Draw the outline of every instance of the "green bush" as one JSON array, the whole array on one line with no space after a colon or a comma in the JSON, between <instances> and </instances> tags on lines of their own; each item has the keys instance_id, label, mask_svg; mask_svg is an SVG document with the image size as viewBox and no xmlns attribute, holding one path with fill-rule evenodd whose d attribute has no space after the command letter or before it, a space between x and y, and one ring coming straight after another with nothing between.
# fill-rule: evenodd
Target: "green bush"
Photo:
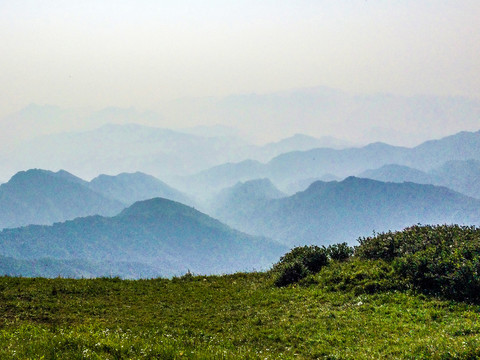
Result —
<instances>
[{"instance_id":1,"label":"green bush","mask_svg":"<svg viewBox=\"0 0 480 360\"><path fill-rule=\"evenodd\" d=\"M456 248L429 247L426 249L407 256L396 259L393 263L394 268L399 275L405 278L416 288L428 293L440 295L457 300L463 300L476 301L480 300L480 257L478 253L465 255L461 244Z\"/></svg>"},{"instance_id":2,"label":"green bush","mask_svg":"<svg viewBox=\"0 0 480 360\"><path fill-rule=\"evenodd\" d=\"M297 282L303 278L310 274L315 274L328 264L328 257L326 248L313 245L309 246L296 247L281 257L279 262L274 265L272 270L276 275L275 284L278 286L285 286Z\"/></svg>"},{"instance_id":3,"label":"green bush","mask_svg":"<svg viewBox=\"0 0 480 360\"><path fill-rule=\"evenodd\" d=\"M279 269L278 274L275 280L275 286L281 287L296 283L307 276L310 273L303 263L299 261L294 261L296 262L284 264L280 270Z\"/></svg>"},{"instance_id":4,"label":"green bush","mask_svg":"<svg viewBox=\"0 0 480 360\"><path fill-rule=\"evenodd\" d=\"M422 226L417 225L402 231L383 233L373 237L359 239L360 245L355 248L355 255L362 259L375 260L379 259L391 262L396 274L407 281L414 288L423 292L462 301L480 301L480 228L454 225Z\"/></svg>"},{"instance_id":5,"label":"green bush","mask_svg":"<svg viewBox=\"0 0 480 360\"><path fill-rule=\"evenodd\" d=\"M431 246L444 248L449 247L455 247L460 243L477 242L480 238L480 229L473 226L469 227L456 225L428 225L424 226L416 225L400 231L381 233L371 237L358 238L359 245L355 249L355 255L363 259L380 259L390 261L398 257L407 256L426 249Z\"/></svg>"},{"instance_id":6,"label":"green bush","mask_svg":"<svg viewBox=\"0 0 480 360\"><path fill-rule=\"evenodd\" d=\"M327 251L325 247L321 247L313 245L309 246L303 246L294 248L279 259L281 260L273 267L281 267L286 264L290 264L295 262L299 262L303 264L309 272L314 273L318 272L322 267L328 264L328 260Z\"/></svg>"},{"instance_id":7,"label":"green bush","mask_svg":"<svg viewBox=\"0 0 480 360\"><path fill-rule=\"evenodd\" d=\"M340 261L344 261L348 259L353 255L354 251L355 250L346 243L345 241L344 243L336 244L328 246L326 250L328 257L333 260Z\"/></svg>"}]
</instances>

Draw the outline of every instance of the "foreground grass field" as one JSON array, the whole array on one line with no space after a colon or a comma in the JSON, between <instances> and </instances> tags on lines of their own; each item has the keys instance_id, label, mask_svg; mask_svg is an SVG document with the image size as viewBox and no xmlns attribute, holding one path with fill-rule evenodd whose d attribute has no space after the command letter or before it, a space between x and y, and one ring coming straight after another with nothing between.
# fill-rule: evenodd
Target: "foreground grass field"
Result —
<instances>
[{"instance_id":1,"label":"foreground grass field","mask_svg":"<svg viewBox=\"0 0 480 360\"><path fill-rule=\"evenodd\" d=\"M334 263L299 284L282 288L275 287L269 275L264 273L239 274L224 276L185 276L181 278L128 281L114 278L84 280L52 279L0 278L0 359L331 359L366 359L389 358L424 359L475 359L480 357L480 306L453 302L407 291L389 290L389 267L381 261L353 261Z\"/></svg>"}]
</instances>

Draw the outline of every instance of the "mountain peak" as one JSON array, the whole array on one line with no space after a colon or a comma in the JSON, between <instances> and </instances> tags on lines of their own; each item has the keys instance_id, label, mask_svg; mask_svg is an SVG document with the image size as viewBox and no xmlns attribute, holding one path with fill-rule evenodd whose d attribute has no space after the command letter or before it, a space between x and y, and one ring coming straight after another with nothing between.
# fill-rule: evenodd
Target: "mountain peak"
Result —
<instances>
[{"instance_id":1,"label":"mountain peak","mask_svg":"<svg viewBox=\"0 0 480 360\"><path fill-rule=\"evenodd\" d=\"M16 183L20 183L26 180L29 180L43 178L50 176L54 176L54 172L48 170L40 169L34 168L36 169L29 169L24 171L20 171L13 175L7 184Z\"/></svg>"},{"instance_id":2,"label":"mountain peak","mask_svg":"<svg viewBox=\"0 0 480 360\"><path fill-rule=\"evenodd\" d=\"M24 171L20 171L13 175L7 184L20 184L26 182L38 181L52 178L65 180L70 182L83 184L87 182L64 170L60 170L55 172L48 170L35 168L33 169L29 169Z\"/></svg>"},{"instance_id":3,"label":"mountain peak","mask_svg":"<svg viewBox=\"0 0 480 360\"><path fill-rule=\"evenodd\" d=\"M273 199L285 197L286 195L276 188L269 178L263 178L261 179L255 179L237 183L231 190L231 194L235 197L242 196L248 198Z\"/></svg>"},{"instance_id":4,"label":"mountain peak","mask_svg":"<svg viewBox=\"0 0 480 360\"><path fill-rule=\"evenodd\" d=\"M195 213L202 214L193 208L174 201L163 198L158 197L156 198L150 199L136 202L132 205L121 212L117 217L153 217L162 215L163 216L171 216L181 214L190 215Z\"/></svg>"},{"instance_id":5,"label":"mountain peak","mask_svg":"<svg viewBox=\"0 0 480 360\"><path fill-rule=\"evenodd\" d=\"M117 214L125 205L113 199L109 199L85 186L86 182L63 170L55 173L48 170L34 169L16 173L8 182L0 186L0 228L20 226L31 224L50 224L56 222L94 214L109 215Z\"/></svg>"}]
</instances>

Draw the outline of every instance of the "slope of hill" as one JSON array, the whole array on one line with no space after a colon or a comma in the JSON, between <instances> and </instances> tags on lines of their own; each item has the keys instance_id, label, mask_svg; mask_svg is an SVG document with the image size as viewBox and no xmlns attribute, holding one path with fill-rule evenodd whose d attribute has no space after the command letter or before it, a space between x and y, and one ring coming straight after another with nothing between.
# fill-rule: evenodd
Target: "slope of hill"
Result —
<instances>
[{"instance_id":1,"label":"slope of hill","mask_svg":"<svg viewBox=\"0 0 480 360\"><path fill-rule=\"evenodd\" d=\"M273 183L282 188L286 188L292 183L298 182L306 179L319 178L329 174L334 174L338 176L346 176L357 173L365 169L375 168L389 162L403 162L406 155L407 148L396 147L380 143L376 143L360 148L353 148L338 150L326 148L322 148L305 151L294 151L277 156L267 163L262 163L247 161L236 163L223 164L186 178L184 188L190 188L195 189L199 192L204 191L213 191L217 189L232 186L237 182L251 180L257 178L268 177Z\"/></svg>"},{"instance_id":2,"label":"slope of hill","mask_svg":"<svg viewBox=\"0 0 480 360\"><path fill-rule=\"evenodd\" d=\"M315 149L303 152L294 152L283 154L273 159L267 164L268 168L268 173L272 175L274 182L286 179L297 179L300 175L303 178L321 176L327 173L334 174L338 176L346 176L355 174L364 169L373 168L377 167L386 163L403 163L409 148L397 147L382 143L374 143L360 148L352 148L340 150L330 149L325 148Z\"/></svg>"},{"instance_id":3,"label":"slope of hill","mask_svg":"<svg viewBox=\"0 0 480 360\"><path fill-rule=\"evenodd\" d=\"M290 246L306 244L327 244L346 241L352 243L359 236L366 236L372 233L392 229L401 229L407 226L418 223L426 224L453 223L480 224L480 201L460 194L443 187L410 183L385 183L373 180L350 177L340 182L315 182L306 190L290 197L267 201L261 206L257 205L248 209L240 208L235 217L235 210L230 211L234 216L230 222L236 224L237 228L248 233L270 237Z\"/></svg>"},{"instance_id":4,"label":"slope of hill","mask_svg":"<svg viewBox=\"0 0 480 360\"><path fill-rule=\"evenodd\" d=\"M93 216L55 224L51 226L30 226L22 228L3 230L0 234L1 249L0 255L17 259L32 260L48 257L58 260L72 260L87 259L93 262L101 262L104 269L108 269L106 262L117 263L140 263L155 270L157 277L183 273L189 270L199 273L227 273L243 270L261 269L267 267L285 251L285 247L264 238L254 237L241 233L190 207L165 199L157 198L145 201L137 202L114 217Z\"/></svg>"},{"instance_id":5,"label":"slope of hill","mask_svg":"<svg viewBox=\"0 0 480 360\"><path fill-rule=\"evenodd\" d=\"M347 176L359 173L368 169L372 169L389 164L405 165L417 169L428 171L443 164L448 161L457 160L480 160L480 131L475 132L463 132L437 140L429 141L412 148L396 147L381 143L373 143L364 147L341 150L323 149L316 149L304 152L294 152L278 156L267 163L268 173L273 175L272 181L280 177L295 176L287 174L302 174L302 176L319 176L329 172L339 176Z\"/></svg>"},{"instance_id":6,"label":"slope of hill","mask_svg":"<svg viewBox=\"0 0 480 360\"><path fill-rule=\"evenodd\" d=\"M130 205L138 201L145 200L157 197L160 197L186 204L193 204L193 201L184 194L156 178L152 176L139 172L134 173L122 173L115 176L105 175L101 175L91 180L88 184L89 188L110 198L120 201L125 204Z\"/></svg>"},{"instance_id":7,"label":"slope of hill","mask_svg":"<svg viewBox=\"0 0 480 360\"><path fill-rule=\"evenodd\" d=\"M438 179L438 183L442 185L450 188L467 195L480 199L480 161L476 160L468 160L464 161L449 161L429 172Z\"/></svg>"},{"instance_id":8,"label":"slope of hill","mask_svg":"<svg viewBox=\"0 0 480 360\"><path fill-rule=\"evenodd\" d=\"M427 141L412 149L412 153L409 160L412 167L429 170L442 165L447 161L458 160L468 160L472 159L476 160L480 160L480 131L472 132L463 131L459 133L436 140Z\"/></svg>"},{"instance_id":9,"label":"slope of hill","mask_svg":"<svg viewBox=\"0 0 480 360\"><path fill-rule=\"evenodd\" d=\"M115 176L101 175L89 182L75 176L63 170L54 173L46 170L33 169L25 172L19 172L7 183L0 186L0 227L14 227L32 224L50 224L83 216L94 215L115 215L121 210L137 201L160 197L191 205L196 205L194 201L184 194L152 176L138 172L133 174L123 173Z\"/></svg>"},{"instance_id":10,"label":"slope of hill","mask_svg":"<svg viewBox=\"0 0 480 360\"><path fill-rule=\"evenodd\" d=\"M83 180L63 171L55 173L50 171L35 169L17 173L7 183L0 185L0 228L21 226L31 224L49 224L91 214L114 215L126 206L120 202L106 197L85 187Z\"/></svg>"},{"instance_id":11,"label":"slope of hill","mask_svg":"<svg viewBox=\"0 0 480 360\"><path fill-rule=\"evenodd\" d=\"M233 199L238 202L241 203L252 200L264 200L281 198L287 196L276 188L270 180L266 178L261 179L256 179L247 181L243 183L241 182L230 188L225 189L220 192L217 197L216 203L221 203Z\"/></svg>"}]
</instances>

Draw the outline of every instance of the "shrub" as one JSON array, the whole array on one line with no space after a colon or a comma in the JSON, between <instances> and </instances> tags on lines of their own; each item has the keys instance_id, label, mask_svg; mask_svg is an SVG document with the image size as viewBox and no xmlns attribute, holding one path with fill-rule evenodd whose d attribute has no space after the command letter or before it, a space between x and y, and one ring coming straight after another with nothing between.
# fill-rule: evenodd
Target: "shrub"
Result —
<instances>
[{"instance_id":1,"label":"shrub","mask_svg":"<svg viewBox=\"0 0 480 360\"><path fill-rule=\"evenodd\" d=\"M462 244L458 248L429 247L426 249L407 256L396 259L393 263L394 268L398 274L406 279L416 288L424 292L443 296L457 300L463 300L476 301L480 300L480 254L464 253Z\"/></svg>"},{"instance_id":2,"label":"shrub","mask_svg":"<svg viewBox=\"0 0 480 360\"><path fill-rule=\"evenodd\" d=\"M390 261L398 257L407 256L432 246L445 248L449 246L455 247L460 243L465 243L474 241L480 239L480 229L473 226L471 227L455 225L446 225L426 226L416 225L400 231L376 234L374 237L358 238L360 245L355 248L355 255L361 258L374 260L379 259Z\"/></svg>"},{"instance_id":3,"label":"shrub","mask_svg":"<svg viewBox=\"0 0 480 360\"><path fill-rule=\"evenodd\" d=\"M311 246L306 246L296 247L286 254L280 258L280 261L273 267L282 266L285 264L293 263L298 261L302 263L306 268L309 272L314 273L318 272L323 266L327 265L328 261L327 251L325 247L321 247L313 245Z\"/></svg>"},{"instance_id":4,"label":"shrub","mask_svg":"<svg viewBox=\"0 0 480 360\"><path fill-rule=\"evenodd\" d=\"M303 263L299 261L294 261L296 262L284 264L281 269L279 269L277 277L275 279L275 285L279 287L287 286L287 285L295 283L304 278L310 273Z\"/></svg>"},{"instance_id":5,"label":"shrub","mask_svg":"<svg viewBox=\"0 0 480 360\"><path fill-rule=\"evenodd\" d=\"M296 247L280 258L280 261L274 265L272 271L277 274L275 282L276 286L284 286L296 282L310 274L315 274L328 264L328 259L326 247L320 247L313 245L309 246Z\"/></svg>"},{"instance_id":6,"label":"shrub","mask_svg":"<svg viewBox=\"0 0 480 360\"><path fill-rule=\"evenodd\" d=\"M327 255L328 255L330 259L338 261L344 261L351 257L354 253L354 249L351 247L345 242L343 243L331 245L326 249Z\"/></svg>"},{"instance_id":7,"label":"shrub","mask_svg":"<svg viewBox=\"0 0 480 360\"><path fill-rule=\"evenodd\" d=\"M454 225L424 226L415 225L400 232L388 232L372 237L359 239L360 244L355 250L355 255L363 259L381 259L391 262L396 274L404 279L416 289L428 293L445 297L456 300L480 301L480 228Z\"/></svg>"}]
</instances>

